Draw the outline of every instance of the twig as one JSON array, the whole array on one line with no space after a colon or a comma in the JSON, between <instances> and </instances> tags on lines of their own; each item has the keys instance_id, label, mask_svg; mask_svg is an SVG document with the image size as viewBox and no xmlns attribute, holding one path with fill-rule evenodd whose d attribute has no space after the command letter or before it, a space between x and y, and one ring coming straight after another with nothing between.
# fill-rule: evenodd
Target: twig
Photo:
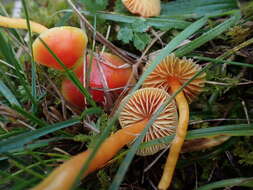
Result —
<instances>
[{"instance_id":1,"label":"twig","mask_svg":"<svg viewBox=\"0 0 253 190\"><path fill-rule=\"evenodd\" d=\"M56 147L52 149L56 151L64 154L69 156L71 155L67 152L57 147Z\"/></svg>"},{"instance_id":2,"label":"twig","mask_svg":"<svg viewBox=\"0 0 253 190\"><path fill-rule=\"evenodd\" d=\"M17 122L32 130L34 130L36 129L23 121L18 119Z\"/></svg>"},{"instance_id":3,"label":"twig","mask_svg":"<svg viewBox=\"0 0 253 190\"><path fill-rule=\"evenodd\" d=\"M0 126L4 131L9 132L7 128L6 128L4 123L0 121Z\"/></svg>"},{"instance_id":4,"label":"twig","mask_svg":"<svg viewBox=\"0 0 253 190\"><path fill-rule=\"evenodd\" d=\"M111 29L111 25L109 25L107 30L106 37L107 41L108 40L110 33ZM103 45L101 52L104 53L105 49L105 45Z\"/></svg>"},{"instance_id":5,"label":"twig","mask_svg":"<svg viewBox=\"0 0 253 190\"><path fill-rule=\"evenodd\" d=\"M95 36L96 40L97 40L110 49L111 49L111 51L120 57L125 61L130 64L134 64L135 62L135 60L134 60L130 57L123 51L119 48L117 47L105 38L102 34L97 31L96 32L94 28L89 22L77 8L72 2L71 0L67 0L69 4L76 13L80 18L86 25L88 30L96 34Z\"/></svg>"},{"instance_id":6,"label":"twig","mask_svg":"<svg viewBox=\"0 0 253 190\"><path fill-rule=\"evenodd\" d=\"M155 159L155 160L148 165L144 170L144 174L145 173L152 168L152 167L160 158L169 148L171 146L167 145L169 146L163 150Z\"/></svg>"},{"instance_id":7,"label":"twig","mask_svg":"<svg viewBox=\"0 0 253 190\"><path fill-rule=\"evenodd\" d=\"M224 59L237 52L241 49L246 47L252 44L253 44L253 38L250 39L242 43L226 52L222 55L217 58L218 59Z\"/></svg>"},{"instance_id":8,"label":"twig","mask_svg":"<svg viewBox=\"0 0 253 190\"><path fill-rule=\"evenodd\" d=\"M100 129L99 131L98 129L94 127L90 124L84 120L83 122L84 126L85 127L91 130L92 131L94 131L96 133L100 133Z\"/></svg>"},{"instance_id":9,"label":"twig","mask_svg":"<svg viewBox=\"0 0 253 190\"><path fill-rule=\"evenodd\" d=\"M248 124L250 124L250 120L247 108L245 104L245 102L243 99L242 102L241 102L244 110L247 121Z\"/></svg>"}]
</instances>

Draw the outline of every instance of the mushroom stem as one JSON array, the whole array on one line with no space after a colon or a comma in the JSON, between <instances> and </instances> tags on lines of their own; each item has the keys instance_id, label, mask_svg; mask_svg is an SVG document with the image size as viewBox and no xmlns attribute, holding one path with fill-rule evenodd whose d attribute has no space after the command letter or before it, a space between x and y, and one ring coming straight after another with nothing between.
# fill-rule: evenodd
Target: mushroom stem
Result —
<instances>
[{"instance_id":1,"label":"mushroom stem","mask_svg":"<svg viewBox=\"0 0 253 190\"><path fill-rule=\"evenodd\" d=\"M1 16L0 17L0 26L8 28L26 29L28 29L27 22L25 19L16 18L12 18ZM39 34L47 30L48 28L38 23L31 21L30 22L30 27L32 32L39 33Z\"/></svg>"},{"instance_id":2,"label":"mushroom stem","mask_svg":"<svg viewBox=\"0 0 253 190\"><path fill-rule=\"evenodd\" d=\"M105 140L99 148L95 156L90 163L88 168L82 176L83 178L92 172L102 167L124 146L136 138L136 137L145 127L148 122L148 118L138 122L128 127L122 129L113 134ZM60 190L58 189L65 190L69 190L72 186L75 180L82 168L87 159L92 151L93 150L89 149L75 156L74 156L69 160L62 164L58 167L46 178L32 190Z\"/></svg>"},{"instance_id":3,"label":"mushroom stem","mask_svg":"<svg viewBox=\"0 0 253 190\"><path fill-rule=\"evenodd\" d=\"M176 95L175 99L178 107L179 117L179 121L175 136L171 144L169 154L167 158L162 177L160 181L158 186L159 190L166 190L169 186L171 182L179 155L184 142L185 137L187 133L188 124L189 118L189 106L182 90L180 93ZM175 93L180 87L180 83L176 80L170 80L169 82L171 89L172 93Z\"/></svg>"}]
</instances>

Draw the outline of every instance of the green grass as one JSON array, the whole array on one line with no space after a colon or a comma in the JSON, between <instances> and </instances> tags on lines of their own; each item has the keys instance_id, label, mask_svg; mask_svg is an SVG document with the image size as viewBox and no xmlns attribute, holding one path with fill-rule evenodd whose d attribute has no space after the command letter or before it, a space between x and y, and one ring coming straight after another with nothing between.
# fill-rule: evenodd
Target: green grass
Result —
<instances>
[{"instance_id":1,"label":"green grass","mask_svg":"<svg viewBox=\"0 0 253 190\"><path fill-rule=\"evenodd\" d=\"M80 0L81 11L89 20L93 24L94 28L105 36L109 24L112 31L108 39L118 47L128 52L134 58L138 58L143 54L135 45L135 38L126 43L117 37L117 33L122 27L127 28L137 35L147 34L151 39L155 39L154 33L165 32L148 50L148 54L160 50L148 69L143 73L139 72L138 80L129 93L129 97L140 88L144 80L167 55L174 52L178 57L186 56L195 60L203 66L202 70L191 78L168 100L155 113L144 130L138 137L131 147L126 147L113 159L113 163L107 166L98 173L92 174L85 179L81 181L81 173L85 171L96 152L110 133L120 128L117 120L123 104L113 113L105 113L102 106L93 100L88 89L84 88L72 70L66 68L56 55L52 52L45 42L41 40L55 58L64 67L64 72L55 71L36 64L33 57L32 48L32 43L35 38L30 31L17 30L0 28L0 179L0 189L28 189L39 183L57 164L86 149L91 143L93 151L84 165L72 189L106 189L115 190L121 188L152 189L152 185L157 186L167 154L163 154L146 173L145 168L149 167L160 153L147 157L135 156L136 151L141 148L161 143L170 143L174 135L142 144L143 137L157 116L170 101L202 72L206 72L208 83L199 98L190 105L190 119L198 124L191 125L186 140L194 140L204 138L211 138L218 135L225 135L232 136L228 141L221 145L208 150L184 154L180 158L171 188L176 190L187 189L205 190L238 186L252 188L252 177L253 149L251 145L253 132L252 119L253 115L252 56L252 29L245 23L249 19L238 7L237 1L221 0L202 1L198 0L178 0L162 3L162 16L155 18L142 18L132 15L126 11L119 0L114 5L107 0L93 2ZM53 7L49 7L48 0L44 0L38 3L22 0L23 6L22 16L28 21L29 19L45 23L44 17L50 17L53 21L48 22L50 26L68 25L80 27L80 22L74 11L64 2L59 2ZM49 77L59 91L61 82L64 76L68 77L87 98L89 107L83 110L77 110L72 106L62 100L45 76ZM104 45L94 41L96 35L86 30L89 37L88 48L94 51L101 50ZM83 124L83 120L99 130L100 134L85 128ZM12 10L12 4L0 6L7 8L7 12ZM37 16L34 12L36 7L42 7ZM142 41L146 49L151 41ZM239 27L239 31L229 32L235 26ZM177 47L186 40L191 40L185 45ZM80 134L84 135L81 140L75 141ZM28 31L28 43L24 39ZM145 65L147 56L144 56L143 65ZM138 31L135 27L137 22L139 26ZM106 51L110 51L110 47L106 47ZM189 5L182 8L185 3ZM59 11L59 7L65 8ZM6 9L0 12L5 13ZM237 43L234 39L239 39Z\"/></svg>"}]
</instances>

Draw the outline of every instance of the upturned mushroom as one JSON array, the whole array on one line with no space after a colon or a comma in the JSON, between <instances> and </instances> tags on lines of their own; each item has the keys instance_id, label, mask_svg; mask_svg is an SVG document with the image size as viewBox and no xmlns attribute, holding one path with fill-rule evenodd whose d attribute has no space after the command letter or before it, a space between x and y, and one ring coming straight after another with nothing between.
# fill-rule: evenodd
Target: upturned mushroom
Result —
<instances>
[{"instance_id":1,"label":"upturned mushroom","mask_svg":"<svg viewBox=\"0 0 253 190\"><path fill-rule=\"evenodd\" d=\"M165 93L159 92L158 97L153 97L147 95L151 89L145 89L139 90L140 94L139 96L132 97L130 101L126 104L125 104L124 108L121 113L119 120L120 124L122 128L127 128L139 121L145 118L150 118L153 114L165 100L169 98L168 94L166 95ZM178 118L176 106L174 106L174 100L169 107L167 106L163 112L156 119L148 130L147 135L146 133L142 142L146 142L165 137L174 134L176 131L176 127L178 123ZM154 154L162 149L166 148L169 145L162 143L157 145L153 145L146 148L143 148L137 151L136 154L141 156L145 156ZM131 145L134 141L134 140L128 144ZM124 100L128 99L126 97Z\"/></svg>"},{"instance_id":2,"label":"upturned mushroom","mask_svg":"<svg viewBox=\"0 0 253 190\"><path fill-rule=\"evenodd\" d=\"M171 182L176 165L185 137L187 132L189 117L189 108L188 104L201 92L205 82L205 72L196 77L193 81L192 81L180 92L175 97L178 108L179 117L179 121L175 137L171 143L170 148L169 154L167 159L162 177L158 187L159 189L164 190L168 188ZM159 64L157 66L153 72L148 76L144 82L143 87L148 87L161 88L167 91L172 94L176 92L180 87L198 72L202 68L196 64L190 59L188 60L184 58L182 59L177 58L174 54L168 56ZM144 70L148 68L149 64L147 64Z\"/></svg>"},{"instance_id":3,"label":"upturned mushroom","mask_svg":"<svg viewBox=\"0 0 253 190\"><path fill-rule=\"evenodd\" d=\"M161 7L160 3L161 4L160 0L122 0L122 2L129 11L134 14L137 14L143 17L149 17L158 16L160 15Z\"/></svg>"},{"instance_id":4,"label":"upturned mushroom","mask_svg":"<svg viewBox=\"0 0 253 190\"><path fill-rule=\"evenodd\" d=\"M82 30L78 28L74 27L66 26L56 27L49 29L42 25L38 23L30 21L30 25L31 31L41 34L34 42L32 46L34 55L34 58L37 63L45 66L60 70L64 70L62 67L51 54L42 42L43 40L48 46L67 68L73 67L77 60L84 55L84 51L87 45L88 39L86 33ZM0 26L9 28L28 29L27 23L25 19L10 18L6 17L0 16Z\"/></svg>"},{"instance_id":5,"label":"upturned mushroom","mask_svg":"<svg viewBox=\"0 0 253 190\"><path fill-rule=\"evenodd\" d=\"M134 140L141 132L146 126L150 119L154 113L170 96L167 92L161 89L151 88L145 88L137 91L130 97L123 99L124 104L120 115L120 119L121 123L128 126L119 130L106 139L99 148L96 154L90 163L87 170L82 176L83 177L87 176L90 173L102 167L123 147ZM83 165L89 156L93 149L89 149L84 152L72 157L72 158L64 163L58 167L43 181L37 186L32 190L43 190L47 189L54 190L66 190L70 189L73 184ZM167 130L166 128L176 124L177 116L176 107L174 101L170 102L156 119L153 125L161 125L162 130Z\"/></svg>"}]
</instances>

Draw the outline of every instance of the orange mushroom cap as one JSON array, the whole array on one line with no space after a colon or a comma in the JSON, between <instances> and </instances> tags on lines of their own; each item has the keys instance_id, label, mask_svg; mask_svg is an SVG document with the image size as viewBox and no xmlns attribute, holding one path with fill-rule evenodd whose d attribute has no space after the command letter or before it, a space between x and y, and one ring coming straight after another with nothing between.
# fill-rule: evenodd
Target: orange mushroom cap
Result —
<instances>
[{"instance_id":1,"label":"orange mushroom cap","mask_svg":"<svg viewBox=\"0 0 253 190\"><path fill-rule=\"evenodd\" d=\"M158 16L160 15L161 5L160 0L122 0L122 1L125 6L131 13L141 15L139 16L147 17Z\"/></svg>"},{"instance_id":2,"label":"orange mushroom cap","mask_svg":"<svg viewBox=\"0 0 253 190\"><path fill-rule=\"evenodd\" d=\"M42 33L41 33L39 37L34 41L33 46L34 57L36 62L42 65L56 69L63 70L62 66L58 63L45 46L41 41L40 38L42 39L63 63L67 68L72 68L79 58L83 56L88 40L86 33L82 30L78 28L74 27L66 26L61 27L57 27L49 29Z\"/></svg>"},{"instance_id":3,"label":"orange mushroom cap","mask_svg":"<svg viewBox=\"0 0 253 190\"><path fill-rule=\"evenodd\" d=\"M125 104L120 115L119 120L122 128L127 127L133 124L141 121L145 119L150 119L152 116L159 108L170 96L167 92L161 89L153 88L145 88L137 91ZM174 134L176 131L176 129L178 118L176 106L174 101L171 101L165 108L155 120L152 125L149 129L142 142L147 142L152 140ZM144 148L137 151L137 154L142 156L151 155L168 146L167 144L157 144L159 145L154 145L147 148ZM123 104L129 98L128 96L123 99ZM130 145L133 143L132 141Z\"/></svg>"},{"instance_id":4,"label":"orange mushroom cap","mask_svg":"<svg viewBox=\"0 0 253 190\"><path fill-rule=\"evenodd\" d=\"M157 65L155 69L146 79L143 84L143 87L149 87L162 88L166 90L168 92L170 92L170 89L169 80L178 80L181 85L182 85L194 76L201 68L201 66L193 62L193 60L184 58L182 59L177 58L174 54L170 54L172 55L167 56L161 63ZM185 96L189 103L201 92L204 86L206 73L203 73L198 76L186 86L183 90ZM149 63L145 66L144 70L146 70L150 63Z\"/></svg>"}]
</instances>

